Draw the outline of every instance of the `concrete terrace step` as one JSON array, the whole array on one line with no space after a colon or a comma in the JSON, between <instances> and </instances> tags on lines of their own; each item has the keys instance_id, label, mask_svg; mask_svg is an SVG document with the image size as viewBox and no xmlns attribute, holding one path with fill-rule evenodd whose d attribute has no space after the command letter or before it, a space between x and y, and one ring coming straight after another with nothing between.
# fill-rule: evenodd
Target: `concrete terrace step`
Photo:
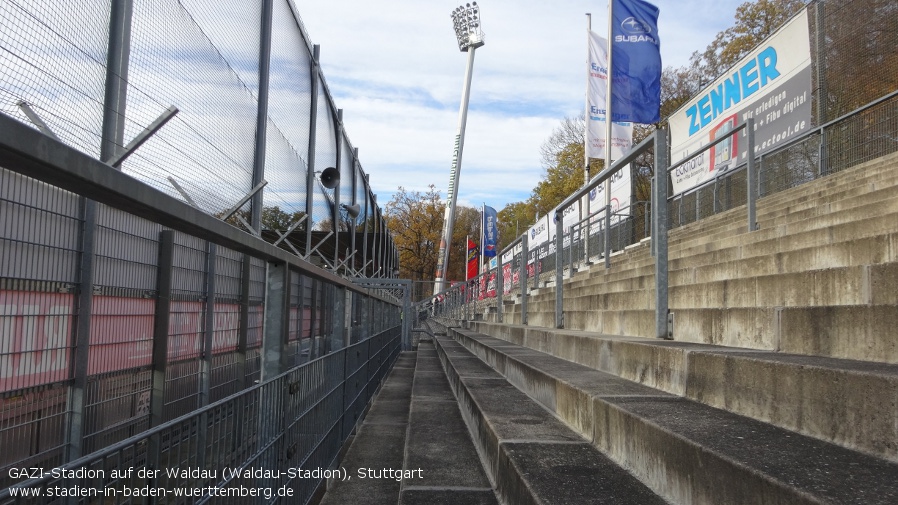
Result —
<instances>
[{"instance_id":1,"label":"concrete terrace step","mask_svg":"<svg viewBox=\"0 0 898 505\"><path fill-rule=\"evenodd\" d=\"M752 503L808 504L832 503L849 504L891 504L898 501L898 464L695 401L677 396L502 340L454 328L453 336L529 396L557 415L613 460L629 470L654 491L673 503L705 503L709 504Z\"/></svg>"},{"instance_id":2,"label":"concrete terrace step","mask_svg":"<svg viewBox=\"0 0 898 505\"><path fill-rule=\"evenodd\" d=\"M398 502L401 483L393 479L355 479L358 469L401 469L403 465L403 449L405 445L416 353L412 352L402 352L370 408L364 421L351 441L345 455L340 464L352 478L345 480L333 480L328 483L328 488L321 501L320 505L340 505L349 503L369 505Z\"/></svg>"},{"instance_id":3,"label":"concrete terrace step","mask_svg":"<svg viewBox=\"0 0 898 505\"><path fill-rule=\"evenodd\" d=\"M841 445L898 462L898 411L894 407L898 395L898 365L759 351L748 351L737 348L633 337L623 337L582 331L543 329L480 322L474 328L506 341L545 352L554 356L655 388Z\"/></svg>"},{"instance_id":4,"label":"concrete terrace step","mask_svg":"<svg viewBox=\"0 0 898 505\"><path fill-rule=\"evenodd\" d=\"M851 212L858 213L860 208L870 211L865 215L876 215L895 211L894 206L898 196L898 186L889 186L885 188L875 190L855 188L850 194L838 195L838 198L812 200L800 205L790 200L787 205L771 207L766 205L763 200L759 201L757 209L757 222L761 231L776 228L784 222L798 223L794 226L805 227L814 222L816 217L828 214L836 215ZM742 206L671 230L669 241L670 246L686 248L742 234L747 232L746 207Z\"/></svg>"},{"instance_id":5,"label":"concrete terrace step","mask_svg":"<svg viewBox=\"0 0 898 505\"><path fill-rule=\"evenodd\" d=\"M649 505L666 503L632 475L611 461L545 409L535 403L496 372L456 342L446 337L437 337L438 351L480 454L496 487L501 502L507 504L630 504Z\"/></svg>"},{"instance_id":6,"label":"concrete terrace step","mask_svg":"<svg viewBox=\"0 0 898 505\"><path fill-rule=\"evenodd\" d=\"M898 295L892 279L898 279L898 263L880 264L855 266L751 276L732 273L723 280L705 280L689 284L670 283L669 295L670 309L692 308L787 307L898 304ZM627 303L639 303L654 304L654 298L643 295L629 300L606 301L604 306L600 300L599 307L611 309ZM654 292L653 286L648 292L653 296Z\"/></svg>"},{"instance_id":7,"label":"concrete terrace step","mask_svg":"<svg viewBox=\"0 0 898 505\"><path fill-rule=\"evenodd\" d=\"M824 225L808 230L788 232L784 229L773 232L756 231L750 236L740 236L686 249L670 249L671 269L679 268L683 262L687 262L692 266L704 265L745 258L838 244L871 237L887 237L898 234L898 212L887 215L872 217L858 221L841 223L830 226Z\"/></svg>"},{"instance_id":8,"label":"concrete terrace step","mask_svg":"<svg viewBox=\"0 0 898 505\"><path fill-rule=\"evenodd\" d=\"M405 449L404 470L419 475L419 477L402 481L400 500L401 505L445 503L463 505L499 505L466 427L433 344L429 342L420 342L418 350L417 361L412 392Z\"/></svg>"}]
</instances>

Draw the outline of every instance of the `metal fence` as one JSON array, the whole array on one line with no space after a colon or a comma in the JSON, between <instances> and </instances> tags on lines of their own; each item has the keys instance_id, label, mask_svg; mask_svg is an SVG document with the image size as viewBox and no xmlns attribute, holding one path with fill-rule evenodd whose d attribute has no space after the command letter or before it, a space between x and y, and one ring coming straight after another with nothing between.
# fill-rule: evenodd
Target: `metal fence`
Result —
<instances>
[{"instance_id":1,"label":"metal fence","mask_svg":"<svg viewBox=\"0 0 898 505\"><path fill-rule=\"evenodd\" d=\"M23 468L105 469L108 480L97 481L47 477L25 485L33 488L100 489L137 483L111 477L111 469L152 468L210 469L270 464L273 471L290 461L329 465L400 346L409 343L402 316L410 291L400 281L383 279L346 280L140 182L5 115L0 117L0 362L0 489L32 478ZM184 478L152 482L159 487L247 487L249 481ZM252 480L258 488L292 486L303 497L321 481ZM95 229L86 227L85 213L94 212ZM104 502L132 502L120 494ZM20 503L42 502L29 497Z\"/></svg>"},{"instance_id":2,"label":"metal fence","mask_svg":"<svg viewBox=\"0 0 898 505\"><path fill-rule=\"evenodd\" d=\"M108 162L138 180L250 232L319 264L355 276L391 277L399 262L380 209L359 162L358 150L351 145L319 65L319 49L310 40L292 0L257 0L230 5L206 0L88 0L76 3L11 0L0 5L0 112L35 127L90 156ZM319 176L329 166L340 176L336 188ZM358 204L357 217L345 208Z\"/></svg>"},{"instance_id":3,"label":"metal fence","mask_svg":"<svg viewBox=\"0 0 898 505\"><path fill-rule=\"evenodd\" d=\"M29 470L14 469L16 473L27 473L30 477L12 488L0 491L0 504L57 503L68 497L72 503L99 503L110 504L143 503L151 496L154 503L308 503L327 477L343 475L335 464L341 447L365 412L366 407L398 355L401 333L393 327L360 342L323 356L262 383L103 448L89 455L45 471L43 477Z\"/></svg>"},{"instance_id":4,"label":"metal fence","mask_svg":"<svg viewBox=\"0 0 898 505\"><path fill-rule=\"evenodd\" d=\"M9 472L26 467L53 468L184 416L177 440L165 446L193 462L207 450L191 436L201 429L236 425L235 420L207 409L210 404L243 392L228 409L247 410L256 383L369 338L401 329L402 292L359 286L315 267L323 266L346 277L391 277L399 261L357 153L347 136L319 66L319 49L310 42L292 0L260 0L227 4L205 0L90 0L72 3L11 0L0 5L0 325L0 489L25 479ZM329 166L340 175L338 185L319 176ZM264 427L271 437L286 437L285 426ZM145 440L124 451L139 459ZM244 446L236 457L257 457ZM291 429L307 429L297 417Z\"/></svg>"}]
</instances>

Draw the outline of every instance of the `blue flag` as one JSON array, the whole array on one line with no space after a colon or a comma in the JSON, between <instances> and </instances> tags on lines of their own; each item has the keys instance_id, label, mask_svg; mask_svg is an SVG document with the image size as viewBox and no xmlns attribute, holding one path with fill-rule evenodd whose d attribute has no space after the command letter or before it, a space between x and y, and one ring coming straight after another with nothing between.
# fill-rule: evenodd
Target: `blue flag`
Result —
<instances>
[{"instance_id":1,"label":"blue flag","mask_svg":"<svg viewBox=\"0 0 898 505\"><path fill-rule=\"evenodd\" d=\"M483 206L483 220L482 224L483 240L483 256L488 257L495 257L497 253L498 237L497 216L497 212L494 208L487 206Z\"/></svg>"},{"instance_id":2,"label":"blue flag","mask_svg":"<svg viewBox=\"0 0 898 505\"><path fill-rule=\"evenodd\" d=\"M660 121L660 83L662 70L660 52L660 41L657 28L659 8L643 0L612 0L612 76L612 113L614 121L642 123L654 123Z\"/></svg>"}]
</instances>

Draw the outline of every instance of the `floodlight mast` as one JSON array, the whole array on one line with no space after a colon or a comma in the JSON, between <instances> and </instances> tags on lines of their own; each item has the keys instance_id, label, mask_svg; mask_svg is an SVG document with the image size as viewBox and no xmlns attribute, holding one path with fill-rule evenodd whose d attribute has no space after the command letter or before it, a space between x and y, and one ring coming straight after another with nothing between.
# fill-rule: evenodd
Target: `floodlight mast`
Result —
<instances>
[{"instance_id":1,"label":"floodlight mast","mask_svg":"<svg viewBox=\"0 0 898 505\"><path fill-rule=\"evenodd\" d=\"M469 99L475 49L484 45L484 40L480 18L480 8L476 2L471 2L455 9L451 14L460 51L468 53L467 63L454 148L449 187L437 263L437 270L435 275L434 296L444 290L448 273L449 255L449 249L453 232L457 197L457 190L461 165L467 114Z\"/></svg>"}]
</instances>

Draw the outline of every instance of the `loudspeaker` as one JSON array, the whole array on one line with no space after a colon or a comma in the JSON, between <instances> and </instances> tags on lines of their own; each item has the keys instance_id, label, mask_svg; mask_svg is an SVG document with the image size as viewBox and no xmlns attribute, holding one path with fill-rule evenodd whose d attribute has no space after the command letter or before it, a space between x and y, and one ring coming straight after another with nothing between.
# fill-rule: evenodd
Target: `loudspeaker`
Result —
<instances>
[{"instance_id":1,"label":"loudspeaker","mask_svg":"<svg viewBox=\"0 0 898 505\"><path fill-rule=\"evenodd\" d=\"M329 189L335 188L338 184L340 180L340 174L338 169L333 167L328 167L321 172L320 176L320 180L323 186Z\"/></svg>"},{"instance_id":2,"label":"loudspeaker","mask_svg":"<svg viewBox=\"0 0 898 505\"><path fill-rule=\"evenodd\" d=\"M358 204L352 205L340 204L347 212L350 217L354 219L358 217L360 213L360 207Z\"/></svg>"}]
</instances>

